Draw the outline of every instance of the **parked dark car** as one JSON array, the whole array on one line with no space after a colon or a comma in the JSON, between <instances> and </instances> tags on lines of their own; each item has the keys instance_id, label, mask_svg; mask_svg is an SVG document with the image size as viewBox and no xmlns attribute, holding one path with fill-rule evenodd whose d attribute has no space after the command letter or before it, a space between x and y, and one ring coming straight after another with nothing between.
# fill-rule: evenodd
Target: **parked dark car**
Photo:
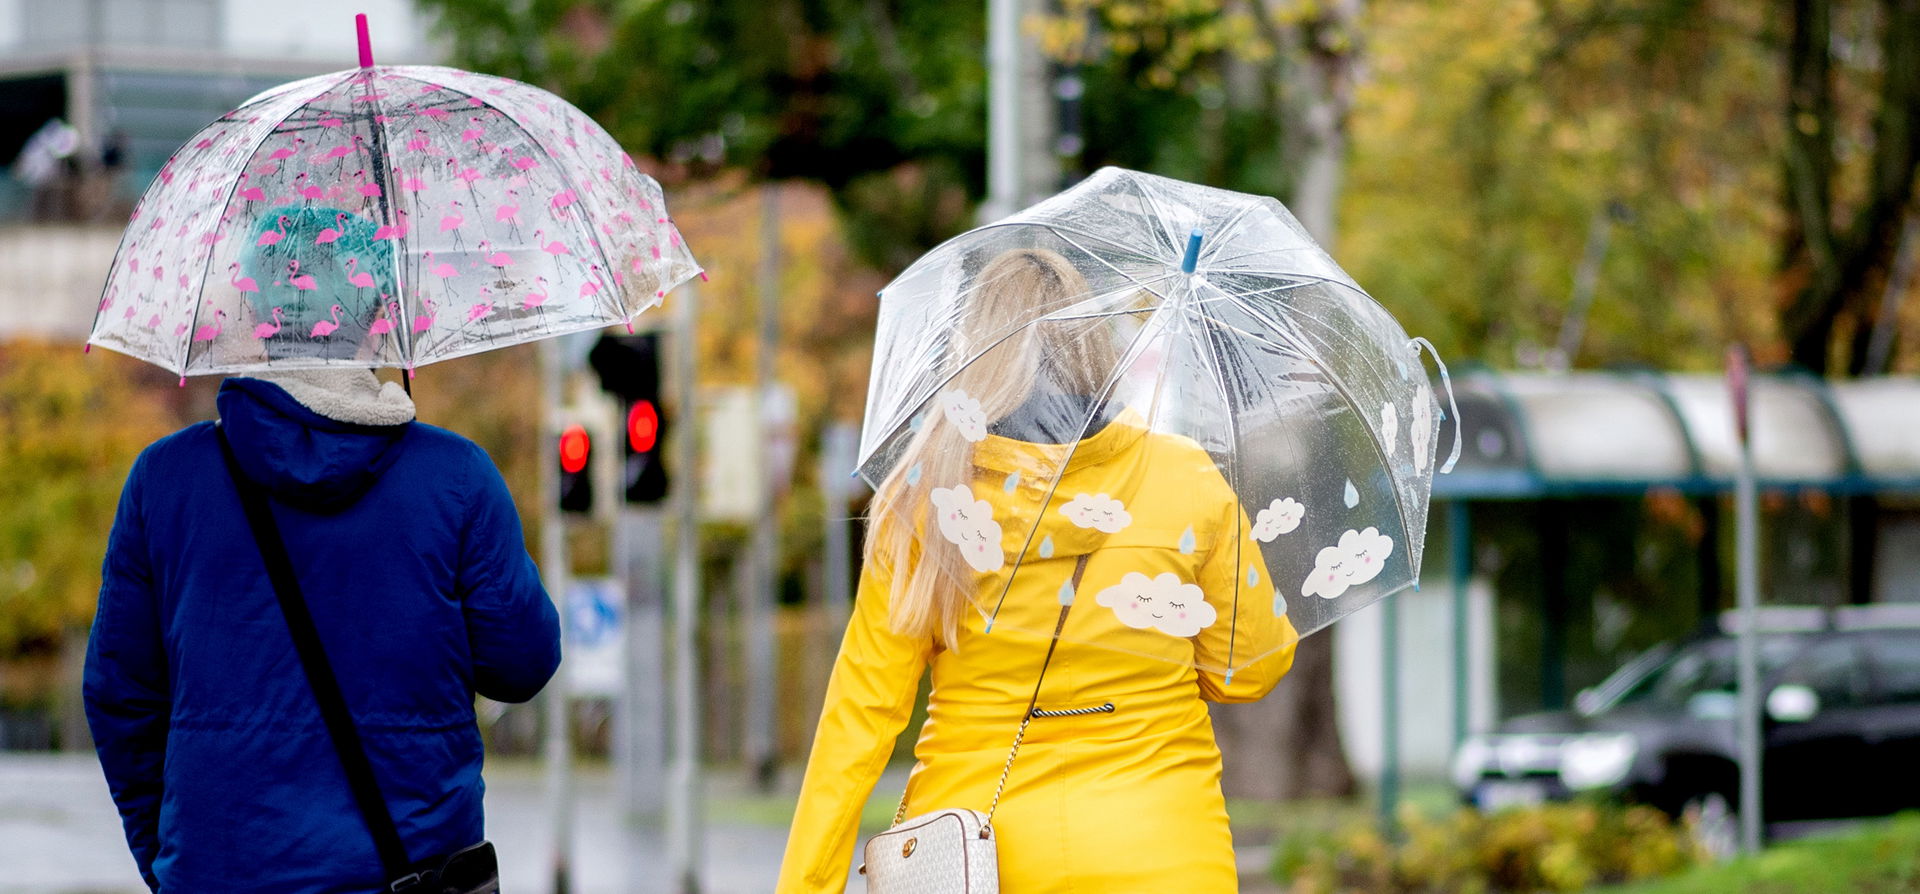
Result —
<instances>
[{"instance_id":1,"label":"parked dark car","mask_svg":"<svg viewBox=\"0 0 1920 894\"><path fill-rule=\"evenodd\" d=\"M1650 650L1577 698L1575 710L1513 717L1491 734L1469 738L1455 755L1454 777L1464 799L1485 809L1597 793L1656 806L1676 816L1691 814L1700 824L1705 845L1729 849L1738 826L1736 639L1719 634ZM1763 686L1762 806L1768 823L1884 815L1920 807L1920 606L1866 606L1833 610L1771 610L1762 618L1758 649Z\"/></svg>"}]
</instances>

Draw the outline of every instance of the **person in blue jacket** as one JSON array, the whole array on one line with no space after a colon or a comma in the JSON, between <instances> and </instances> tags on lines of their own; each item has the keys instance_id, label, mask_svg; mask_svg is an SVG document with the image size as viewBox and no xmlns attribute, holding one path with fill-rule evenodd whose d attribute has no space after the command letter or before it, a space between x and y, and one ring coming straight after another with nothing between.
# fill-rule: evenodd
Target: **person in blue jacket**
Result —
<instances>
[{"instance_id":1,"label":"person in blue jacket","mask_svg":"<svg viewBox=\"0 0 1920 894\"><path fill-rule=\"evenodd\" d=\"M488 455L466 438L413 420L413 404L394 383L381 387L368 370L315 370L258 378L229 378L218 393L219 416L243 473L273 492L276 517L321 638L408 854L426 859L482 841L480 732L474 720L474 693L507 703L532 699L560 664L559 618L526 551L513 501ZM84 675L86 714L140 874L158 892L370 892L383 889L382 867L301 667L210 421L154 442L134 463L113 524Z\"/></svg>"},{"instance_id":2,"label":"person in blue jacket","mask_svg":"<svg viewBox=\"0 0 1920 894\"><path fill-rule=\"evenodd\" d=\"M244 475L265 487L319 634L408 855L421 860L482 841L482 749L473 696L520 703L540 692L560 661L558 618L523 542L519 518L500 474L483 449L456 434L415 421L412 403L400 389L363 369L331 369L227 379L216 398L220 420ZM201 422L147 447L132 467L110 536L84 675L85 703L97 750L139 871L155 892L372 892L384 889L383 868L319 712L221 452L215 424Z\"/></svg>"}]
</instances>

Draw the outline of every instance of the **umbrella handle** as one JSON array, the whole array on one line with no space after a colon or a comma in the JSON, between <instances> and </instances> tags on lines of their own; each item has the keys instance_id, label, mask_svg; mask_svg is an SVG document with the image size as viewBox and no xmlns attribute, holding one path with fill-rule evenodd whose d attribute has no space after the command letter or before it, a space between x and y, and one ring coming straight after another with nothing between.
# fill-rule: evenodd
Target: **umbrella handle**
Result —
<instances>
[{"instance_id":1,"label":"umbrella handle","mask_svg":"<svg viewBox=\"0 0 1920 894\"><path fill-rule=\"evenodd\" d=\"M1438 471L1442 474L1451 473L1461 453L1462 424L1455 399L1449 373L1446 365L1430 341L1423 337L1416 337L1409 342L1414 348L1416 356L1422 348L1432 357L1438 369L1448 402L1448 413L1454 428L1454 435L1451 450L1448 458Z\"/></svg>"}]
</instances>

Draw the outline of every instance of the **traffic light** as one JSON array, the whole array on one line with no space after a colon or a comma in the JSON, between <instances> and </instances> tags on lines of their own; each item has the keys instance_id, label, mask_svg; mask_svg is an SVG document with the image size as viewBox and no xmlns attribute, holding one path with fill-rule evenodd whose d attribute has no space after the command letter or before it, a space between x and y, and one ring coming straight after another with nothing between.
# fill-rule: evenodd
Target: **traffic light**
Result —
<instances>
[{"instance_id":1,"label":"traffic light","mask_svg":"<svg viewBox=\"0 0 1920 894\"><path fill-rule=\"evenodd\" d=\"M662 459L665 418L660 406L660 383L657 336L651 334L628 336L602 336L589 355L589 362L600 378L603 389L622 399L624 455L621 485L628 503L654 503L666 498L669 483Z\"/></svg>"},{"instance_id":2,"label":"traffic light","mask_svg":"<svg viewBox=\"0 0 1920 894\"><path fill-rule=\"evenodd\" d=\"M559 502L562 512L591 513L593 500L592 476L590 467L591 439L585 427L577 423L566 425L560 434L558 448L559 474Z\"/></svg>"}]
</instances>

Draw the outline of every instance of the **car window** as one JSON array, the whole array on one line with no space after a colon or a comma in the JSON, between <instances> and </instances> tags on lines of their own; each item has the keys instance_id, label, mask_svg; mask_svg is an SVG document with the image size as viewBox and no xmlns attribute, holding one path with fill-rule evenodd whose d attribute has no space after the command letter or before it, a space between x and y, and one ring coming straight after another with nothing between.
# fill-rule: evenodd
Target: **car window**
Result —
<instances>
[{"instance_id":1,"label":"car window","mask_svg":"<svg viewBox=\"0 0 1920 894\"><path fill-rule=\"evenodd\" d=\"M1795 684L1811 688L1818 696L1821 708L1856 706L1866 703L1870 689L1870 679L1858 636L1838 636L1819 643L1797 657L1772 680L1772 686Z\"/></svg>"},{"instance_id":2,"label":"car window","mask_svg":"<svg viewBox=\"0 0 1920 894\"><path fill-rule=\"evenodd\" d=\"M1733 692L1737 679L1737 660L1736 641L1731 638L1717 638L1696 643L1681 650L1666 664L1648 675L1621 697L1618 704L1644 703L1676 708L1683 707L1698 694L1716 692ZM1760 637L1758 648L1761 675L1764 679L1778 669L1802 649L1804 639L1801 635L1770 634Z\"/></svg>"},{"instance_id":3,"label":"car window","mask_svg":"<svg viewBox=\"0 0 1920 894\"><path fill-rule=\"evenodd\" d=\"M1868 640L1876 684L1875 701L1885 703L1920 702L1920 633L1898 632L1878 632Z\"/></svg>"}]
</instances>

